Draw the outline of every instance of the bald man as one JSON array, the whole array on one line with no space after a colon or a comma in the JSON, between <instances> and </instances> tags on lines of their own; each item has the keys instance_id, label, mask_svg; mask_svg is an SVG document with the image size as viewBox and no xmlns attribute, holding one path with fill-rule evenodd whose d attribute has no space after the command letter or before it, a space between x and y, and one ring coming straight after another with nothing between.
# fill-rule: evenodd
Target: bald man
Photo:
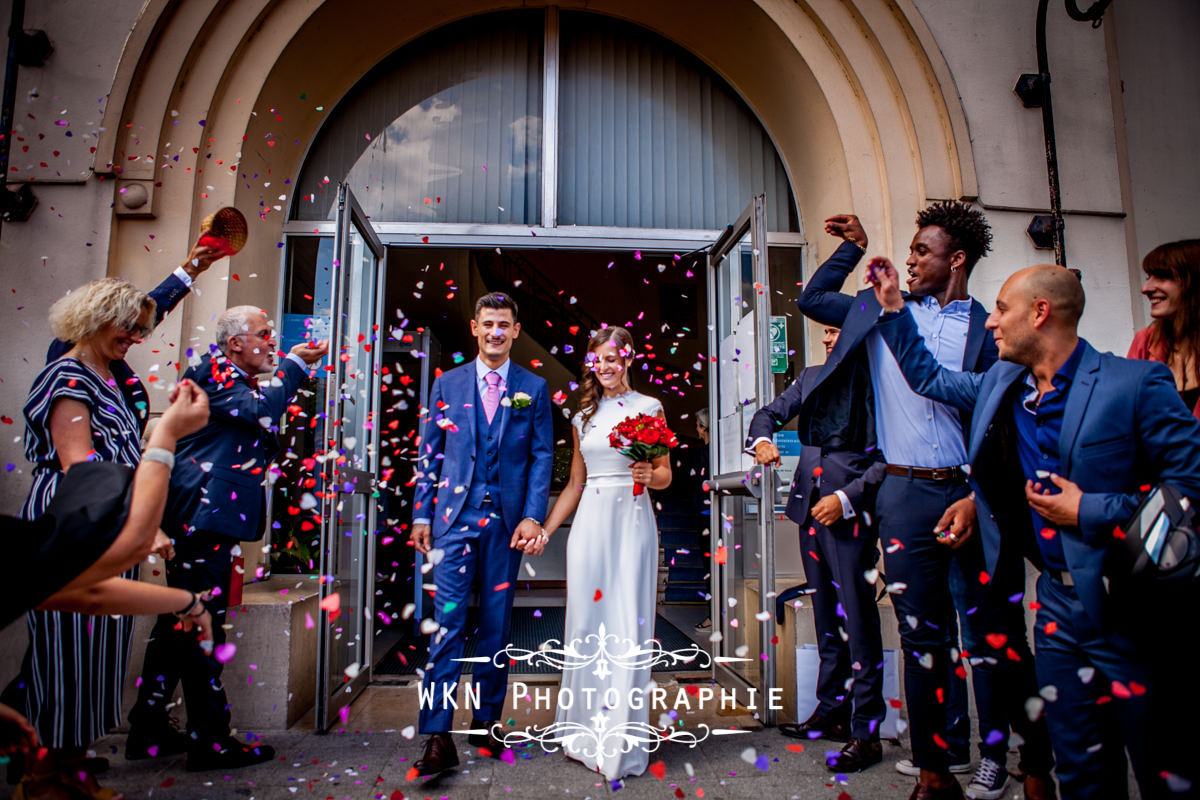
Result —
<instances>
[{"instance_id":1,"label":"bald man","mask_svg":"<svg viewBox=\"0 0 1200 800\"><path fill-rule=\"evenodd\" d=\"M920 394L973 413L968 449L973 494L947 510L952 523L941 536L953 547L972 536L977 521L990 573L1012 547L1021 551L1041 569L1035 637L1038 675L1057 762L1056 772L1065 798L1126 797L1127 751L1143 798L1173 796L1194 777L1193 754L1177 745L1194 737L1195 718L1178 712L1170 720L1149 718L1150 705L1193 703L1191 686L1161 681L1153 665L1170 642L1144 640L1149 620L1132 616L1129 598L1110 597L1103 567L1115 529L1125 523L1141 503L1140 486L1171 483L1195 503L1200 501L1200 423L1181 402L1170 371L1161 365L1099 353L1076 334L1085 296L1078 277L1060 266L1040 265L1019 271L1004 283L987 323L1002 359L981 375L942 369L927 351L901 298L895 267L880 259L875 268L874 291L884 311L877 325L911 387Z\"/></svg>"}]
</instances>

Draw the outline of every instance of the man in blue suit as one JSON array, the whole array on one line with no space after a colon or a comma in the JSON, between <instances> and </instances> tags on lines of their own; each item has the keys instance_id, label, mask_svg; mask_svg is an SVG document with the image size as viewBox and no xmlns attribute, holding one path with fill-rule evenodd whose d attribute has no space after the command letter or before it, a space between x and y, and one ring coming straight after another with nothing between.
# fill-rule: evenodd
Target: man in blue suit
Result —
<instances>
[{"instance_id":1,"label":"man in blue suit","mask_svg":"<svg viewBox=\"0 0 1200 800\"><path fill-rule=\"evenodd\" d=\"M878 561L878 536L874 518L874 496L886 467L876 447L874 405L865 355L861 350L813 394L822 367L810 366L777 398L754 414L748 430L747 448L760 464L780 463L780 453L770 437L795 417L802 447L785 514L800 526L800 546L805 574L812 596L820 663L816 694L819 703L808 721L778 726L783 734L803 739L825 738L847 742L841 752L827 757L827 767L838 773L858 772L882 760L879 726L885 717L882 678L883 653L879 617L873 584L865 577ZM839 337L838 328L826 327L823 340L828 358Z\"/></svg>"},{"instance_id":2,"label":"man in blue suit","mask_svg":"<svg viewBox=\"0 0 1200 800\"><path fill-rule=\"evenodd\" d=\"M441 375L434 381L420 443L411 539L415 548L433 562L435 620L439 627L431 642L423 689L433 702L421 702L420 732L429 735L421 759L414 765L423 776L441 773L460 763L450 733L461 666L468 606L474 586L479 589L479 629L474 634L477 655L494 656L508 644L513 597L523 552L540 553L546 539L541 527L546 514L553 461L551 405L545 381L510 361L509 354L520 331L515 300L501 293L490 293L477 300L470 328L478 343L478 358ZM494 758L504 750L494 730L507 692L508 658L497 666L494 660L476 665L474 680L478 686L480 703L475 712L470 743L488 749Z\"/></svg>"},{"instance_id":3,"label":"man in blue suit","mask_svg":"<svg viewBox=\"0 0 1200 800\"><path fill-rule=\"evenodd\" d=\"M981 537L989 576L1010 552L1028 555L1040 566L1036 631L1037 666L1064 797L1126 797L1126 749L1144 799L1186 790L1193 751L1178 757L1176 746L1196 719L1180 714L1171 728L1148 719L1149 706L1194 695L1187 678L1168 689L1152 667L1153 651L1171 646L1168 640L1139 644L1139 629L1151 621L1128 618L1129 599L1111 593L1104 567L1115 532L1140 505L1140 486L1170 483L1195 502L1200 501L1200 425L1180 399L1171 372L1160 364L1100 354L1076 334L1085 294L1076 275L1048 264L1022 270L1005 281L988 322L1002 359L983 374L957 373L940 367L925 349L900 296L896 271L885 259L876 270L876 294L886 312L877 326L914 390L973 414L968 448L973 494L946 511L952 522L945 536L958 541ZM982 536L971 537L976 521Z\"/></svg>"},{"instance_id":4,"label":"man in blue suit","mask_svg":"<svg viewBox=\"0 0 1200 800\"><path fill-rule=\"evenodd\" d=\"M260 540L264 534L265 494L263 486L270 462L278 454L277 423L309 373L308 367L329 352L326 341L297 344L276 370L276 335L263 311L253 306L237 306L224 311L217 321L216 346L184 374L207 392L211 409L207 426L179 441L162 528L175 541L175 555L167 564L167 584L197 592L212 592L209 606L214 618L214 645L221 646L235 551L240 541ZM160 616L147 647L137 703L129 714L131 729L126 748L127 758L161 757L186 750L188 770L243 767L273 758L274 750L266 745L245 746L230 735L230 712L220 677L223 665L211 654L199 654L195 638L178 630L174 615ZM187 710L187 737L183 737L171 726L167 706L181 681ZM259 383L257 375L272 372L272 379Z\"/></svg>"},{"instance_id":5,"label":"man in blue suit","mask_svg":"<svg viewBox=\"0 0 1200 800\"><path fill-rule=\"evenodd\" d=\"M827 220L826 231L846 240L808 281L797 303L803 314L823 324L841 326L842 334L816 381L819 387L859 348L865 349L874 393L877 439L888 466L876 500L879 531L905 656L904 681L913 755L896 769L919 777L913 798L957 798L963 792L951 773L969 769L969 719L960 677L966 672L956 653L955 613L962 627L963 649L970 657L981 741L979 764L968 788L975 799L991 800L1002 796L1009 777L1005 766L1010 725L1023 737L1022 771L1046 779L1053 762L1044 724L1031 724L1022 705L1037 690L1021 604L1025 576L1019 559L1006 564L989 587L979 583L984 554L976 541L953 546L934 537L946 525L940 511L967 495L965 420L955 408L919 396L910 389L875 326L881 307L870 288L850 297L839 290L863 254L868 239L856 216L840 215ZM995 362L997 350L985 328L987 312L967 291L968 275L990 248L991 230L981 212L962 202L941 202L921 210L909 250L907 306L939 363L950 370L979 373ZM1015 600L1006 607L988 606L985 596L1002 591ZM1037 793L1031 780L1025 790Z\"/></svg>"}]
</instances>

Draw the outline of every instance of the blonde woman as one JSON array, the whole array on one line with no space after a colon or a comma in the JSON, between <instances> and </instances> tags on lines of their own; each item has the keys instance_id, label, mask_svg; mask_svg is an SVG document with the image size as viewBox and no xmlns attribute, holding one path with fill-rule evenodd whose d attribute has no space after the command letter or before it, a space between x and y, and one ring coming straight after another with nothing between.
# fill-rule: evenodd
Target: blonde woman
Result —
<instances>
[{"instance_id":1,"label":"blonde woman","mask_svg":"<svg viewBox=\"0 0 1200 800\"><path fill-rule=\"evenodd\" d=\"M87 461L105 461L136 467L141 459L139 420L124 399L111 367L148 333L154 319L155 300L123 280L108 278L86 284L57 301L50 309L49 324L56 338L75 343L65 355L49 363L35 379L25 406L25 456L34 465L33 484L20 516L27 520L37 519L47 508L63 475L74 465ZM83 758L89 744L120 723L123 684L134 620L129 617L94 617L56 611L32 611L27 614L30 642L18 681L24 682L25 712L62 775L80 780L84 796L112 798L111 791L97 786ZM136 565L122 577L137 578Z\"/></svg>"}]
</instances>

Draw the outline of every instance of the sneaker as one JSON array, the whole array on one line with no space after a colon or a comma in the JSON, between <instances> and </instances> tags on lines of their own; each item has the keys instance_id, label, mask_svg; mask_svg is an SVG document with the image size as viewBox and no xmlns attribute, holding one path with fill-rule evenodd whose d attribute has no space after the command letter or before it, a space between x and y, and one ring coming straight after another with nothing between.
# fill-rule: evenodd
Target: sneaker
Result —
<instances>
[{"instance_id":1,"label":"sneaker","mask_svg":"<svg viewBox=\"0 0 1200 800\"><path fill-rule=\"evenodd\" d=\"M1009 779L1009 775L1005 766L994 760L985 756L981 758L973 776L966 789L966 796L977 800L997 800L1003 796Z\"/></svg>"},{"instance_id":2,"label":"sneaker","mask_svg":"<svg viewBox=\"0 0 1200 800\"><path fill-rule=\"evenodd\" d=\"M895 770L900 773L908 776L919 777L921 771L911 760L906 758L898 761L895 765ZM964 762L966 763L950 764L949 771L954 774L965 774L971 772L971 762Z\"/></svg>"}]
</instances>

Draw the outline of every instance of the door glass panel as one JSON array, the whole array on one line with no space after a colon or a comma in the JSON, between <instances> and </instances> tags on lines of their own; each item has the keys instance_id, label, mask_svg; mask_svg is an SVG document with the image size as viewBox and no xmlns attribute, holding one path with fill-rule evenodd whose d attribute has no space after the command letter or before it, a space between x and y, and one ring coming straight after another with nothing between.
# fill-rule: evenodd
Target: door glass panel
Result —
<instances>
[{"instance_id":1,"label":"door glass panel","mask_svg":"<svg viewBox=\"0 0 1200 800\"><path fill-rule=\"evenodd\" d=\"M332 285L331 354L332 374L327 383L324 407L327 421L323 459L328 482L322 495L321 564L320 574L321 622L318 628L318 684L316 712L318 728L325 729L338 722L339 714L366 684L370 676L373 592L371 586L374 534L377 515L375 481L379 473L376 425L381 352L378 334L384 250L349 190L340 186L337 242Z\"/></svg>"},{"instance_id":2,"label":"door glass panel","mask_svg":"<svg viewBox=\"0 0 1200 800\"><path fill-rule=\"evenodd\" d=\"M774 496L766 480L754 485L754 473L762 474L744 448L753 413L773 397L769 339L770 292L765 255L766 232L763 197L759 196L737 220L728 239L720 241L710 253L711 329L710 347L716 354L715 369L710 372L710 395L717 410L714 434L715 464L713 507L720 517L714 521L714 628L721 633L713 653L717 657L716 678L736 689L756 689L756 709L770 725L775 716L762 699L774 682L773 616L764 612L773 611L775 593L773 524Z\"/></svg>"}]
</instances>

